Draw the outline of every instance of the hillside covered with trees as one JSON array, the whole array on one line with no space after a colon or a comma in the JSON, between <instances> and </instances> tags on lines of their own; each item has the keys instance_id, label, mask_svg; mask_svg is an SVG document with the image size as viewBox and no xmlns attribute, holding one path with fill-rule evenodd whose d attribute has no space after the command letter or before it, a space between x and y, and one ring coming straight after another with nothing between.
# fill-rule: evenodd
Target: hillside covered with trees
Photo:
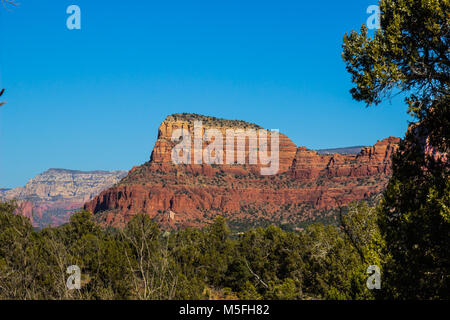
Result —
<instances>
[{"instance_id":1,"label":"hillside covered with trees","mask_svg":"<svg viewBox=\"0 0 450 320\"><path fill-rule=\"evenodd\" d=\"M71 217L71 222L63 226L34 231L27 218L13 213L15 208L13 203L1 203L0 209L0 299L370 299L375 298L374 293L366 288L367 263L377 264L380 259L379 245L381 240L376 221L376 210L361 204L351 206L347 212L342 214L340 227L317 224L300 233L286 232L274 226L254 229L244 233L231 233L225 220L219 217L213 224L201 230L188 228L173 233L161 232L153 221L146 215L137 215L122 229L103 229L94 223L90 213L82 211ZM69 276L65 271L69 265L79 265L82 275L81 290L69 290L65 284Z\"/></svg>"}]
</instances>

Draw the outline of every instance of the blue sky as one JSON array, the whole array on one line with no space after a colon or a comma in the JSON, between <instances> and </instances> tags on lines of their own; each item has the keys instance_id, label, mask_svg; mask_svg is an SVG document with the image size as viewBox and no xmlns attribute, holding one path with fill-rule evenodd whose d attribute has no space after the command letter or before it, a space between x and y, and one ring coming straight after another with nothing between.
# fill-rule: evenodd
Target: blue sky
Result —
<instances>
[{"instance_id":1,"label":"blue sky","mask_svg":"<svg viewBox=\"0 0 450 320\"><path fill-rule=\"evenodd\" d=\"M366 9L377 1L356 0L346 1L293 1L277 0L182 1L30 0L20 0L21 6L11 11L0 10L0 86L8 89L3 99L9 103L0 109L0 187L13 187L24 185L28 179L49 168L127 170L148 160L156 138L158 125L169 113L188 112L249 121L270 129L279 129L297 144L313 149L357 145L370 145L387 136L403 136L407 126L406 107L400 98L368 110L364 104L353 101L348 91L353 86L340 56L343 33L358 28L369 18ZM66 9L71 3L81 7L82 30L68 30L66 26Z\"/></svg>"}]
</instances>

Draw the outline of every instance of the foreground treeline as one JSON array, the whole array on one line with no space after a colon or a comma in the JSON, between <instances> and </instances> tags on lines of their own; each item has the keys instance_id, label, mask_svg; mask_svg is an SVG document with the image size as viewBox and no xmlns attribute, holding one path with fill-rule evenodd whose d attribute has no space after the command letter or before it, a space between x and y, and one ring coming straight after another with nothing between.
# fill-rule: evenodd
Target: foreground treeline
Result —
<instances>
[{"instance_id":1,"label":"foreground treeline","mask_svg":"<svg viewBox=\"0 0 450 320\"><path fill-rule=\"evenodd\" d=\"M368 207L364 204L354 205L341 217L342 227L314 225L299 233L286 232L274 226L256 229L240 234L232 234L223 218L218 218L215 223L202 230L188 229L170 233L160 231L155 223L146 215L136 215L124 229L102 229L92 221L89 212L79 212L72 216L70 223L60 227L34 231L28 219L14 213L14 203L1 203L0 208L0 299L370 299L375 298L374 292L367 289L366 282L368 275L366 271L369 265L380 265L380 252L376 248L382 248L379 230L376 224L376 210ZM82 271L81 290L69 290L66 285L68 277L67 266L78 265Z\"/></svg>"}]
</instances>

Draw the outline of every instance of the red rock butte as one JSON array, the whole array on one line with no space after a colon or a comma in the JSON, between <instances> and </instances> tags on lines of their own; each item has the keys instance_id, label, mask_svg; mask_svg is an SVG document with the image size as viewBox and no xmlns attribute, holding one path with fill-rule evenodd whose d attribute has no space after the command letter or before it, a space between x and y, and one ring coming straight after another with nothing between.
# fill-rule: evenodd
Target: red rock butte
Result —
<instances>
[{"instance_id":1,"label":"red rock butte","mask_svg":"<svg viewBox=\"0 0 450 320\"><path fill-rule=\"evenodd\" d=\"M391 158L398 146L401 138L391 137L379 141L373 146L363 148L358 154L350 155L335 154L321 155L304 147L298 147L285 135L279 133L279 169L276 175L264 176L260 174L261 164L249 164L249 138L243 144L236 140L235 151L245 146L245 164L173 164L172 159L172 151L176 143L171 140L175 129L193 130L194 121L202 121L203 130L213 128L222 132L225 140L226 129L261 130L260 126L242 121L221 119L193 114L175 114L167 117L159 127L158 136L149 162L133 168L124 179L85 204L85 208L93 213L96 220L103 225L121 227L134 215L141 213L147 214L162 226L174 228L191 226L200 227L209 223L218 215L225 216L233 228L244 229L249 226L265 225L270 223L282 225L290 225L294 228L312 220L335 217L337 208L358 200L371 199L380 194L385 187L391 173Z\"/></svg>"}]
</instances>

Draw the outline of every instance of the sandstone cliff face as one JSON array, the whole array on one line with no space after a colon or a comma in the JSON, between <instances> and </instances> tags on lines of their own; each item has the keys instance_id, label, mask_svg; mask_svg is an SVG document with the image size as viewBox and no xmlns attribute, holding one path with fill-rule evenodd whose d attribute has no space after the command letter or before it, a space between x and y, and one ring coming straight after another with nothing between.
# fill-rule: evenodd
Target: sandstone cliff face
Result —
<instances>
[{"instance_id":1,"label":"sandstone cliff face","mask_svg":"<svg viewBox=\"0 0 450 320\"><path fill-rule=\"evenodd\" d=\"M304 147L299 147L290 169L291 174L294 178L299 179L313 180L319 177L325 177L329 178L334 177L362 177L380 174L387 175L391 175L391 158L398 146L401 138L391 137L379 141L373 147L365 147L356 155L343 155L339 154L327 155L319 155L316 151L309 150Z\"/></svg>"},{"instance_id":2,"label":"sandstone cliff face","mask_svg":"<svg viewBox=\"0 0 450 320\"><path fill-rule=\"evenodd\" d=\"M306 221L333 214L333 210L352 201L370 198L380 194L387 182L390 171L390 158L400 139L391 137L378 142L373 147L364 147L358 155L321 155L304 147L297 148L289 138L280 133L280 169L277 175L269 176L262 176L259 171L259 166L247 163L240 165L172 164L171 154L174 143L170 140L175 129L192 130L193 121L201 119L204 128L217 128L221 133L230 128L249 128L260 129L259 126L240 121L231 121L195 115L177 114L168 117L160 126L156 143L149 162L143 165L133 168L119 184L106 190L85 205L86 209L91 211L99 222L105 225L122 226L134 215L140 213L147 214L163 226L171 227L202 226L209 223L218 215L226 216L232 226L257 225L269 223L299 225Z\"/></svg>"},{"instance_id":3,"label":"sandstone cliff face","mask_svg":"<svg viewBox=\"0 0 450 320\"><path fill-rule=\"evenodd\" d=\"M61 169L51 169L38 175L29 181L26 186L4 191L0 194L0 198L8 200L14 199L19 200L19 212L30 218L34 226L38 227L42 227L48 224L54 226L67 222L70 215L74 210L82 207L85 202L91 199L102 191L112 186L120 181L126 175L126 171L116 171L112 172L100 171L86 172Z\"/></svg>"},{"instance_id":4,"label":"sandstone cliff face","mask_svg":"<svg viewBox=\"0 0 450 320\"><path fill-rule=\"evenodd\" d=\"M233 151L242 151L245 155L245 164L251 165L249 153L252 145L256 146L255 153L260 152L260 139L259 130L265 130L261 127L254 124L242 121L221 119L193 114L176 114L167 117L160 126L158 132L158 138L155 144L151 157L152 163L172 163L172 152L173 148L176 144L172 139L177 130L189 133L191 137L191 159L190 164L195 164L195 155L198 154L202 155L202 151L210 143L204 140L200 148L197 149L193 141L195 134L194 121L201 122L201 130L198 134L203 138L207 129L216 129L222 134L223 158L223 163L227 163L227 156L229 151L226 137L230 130L237 133L239 129L246 133L250 130L255 131L255 136L249 135L237 135L232 145ZM289 170L296 153L297 147L288 137L283 134L279 134L279 173ZM271 136L269 132L268 137L268 150L271 151ZM263 164L257 163L254 168L260 168ZM232 162L237 162L237 156L235 156Z\"/></svg>"}]
</instances>

